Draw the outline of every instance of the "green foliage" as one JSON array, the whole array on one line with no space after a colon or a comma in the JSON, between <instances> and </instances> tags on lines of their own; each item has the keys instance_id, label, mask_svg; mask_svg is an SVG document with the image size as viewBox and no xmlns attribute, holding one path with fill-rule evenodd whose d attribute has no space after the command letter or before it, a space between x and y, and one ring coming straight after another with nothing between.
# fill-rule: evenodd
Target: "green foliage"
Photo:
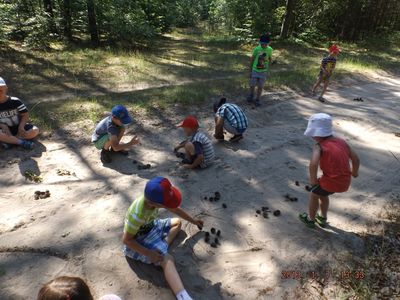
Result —
<instances>
[{"instance_id":1,"label":"green foliage","mask_svg":"<svg viewBox=\"0 0 400 300\"><path fill-rule=\"evenodd\" d=\"M66 38L66 40L83 41L91 39L93 45L108 43L113 45L117 43L126 46L135 46L151 40L156 35L171 31L175 27L194 27L206 25L210 32L232 36L238 41L246 43L266 32L271 32L273 36L291 37L312 43L318 43L332 39L350 41L366 40L372 35L388 36L400 29L400 1L396 0L284 0L125 0L45 0L38 1L26 0L3 0L0 4L0 40L17 40L34 47L47 47L51 42Z\"/></svg>"}]
</instances>

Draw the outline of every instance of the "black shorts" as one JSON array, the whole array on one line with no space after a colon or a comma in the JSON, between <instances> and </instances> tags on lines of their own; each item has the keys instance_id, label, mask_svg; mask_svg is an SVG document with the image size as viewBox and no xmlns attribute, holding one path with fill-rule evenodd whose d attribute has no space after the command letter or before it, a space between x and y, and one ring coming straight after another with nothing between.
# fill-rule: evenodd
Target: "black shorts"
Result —
<instances>
[{"instance_id":1,"label":"black shorts","mask_svg":"<svg viewBox=\"0 0 400 300\"><path fill-rule=\"evenodd\" d=\"M10 131L13 136L16 136L18 132L18 126L11 126L13 127L9 127ZM31 130L33 127L33 125L29 123L26 123L24 127L24 130L27 131Z\"/></svg>"},{"instance_id":2,"label":"black shorts","mask_svg":"<svg viewBox=\"0 0 400 300\"><path fill-rule=\"evenodd\" d=\"M334 194L334 192L330 192L325 190L318 184L313 186L312 186L310 190L310 192L311 192L317 195L322 196L328 196Z\"/></svg>"}]
</instances>

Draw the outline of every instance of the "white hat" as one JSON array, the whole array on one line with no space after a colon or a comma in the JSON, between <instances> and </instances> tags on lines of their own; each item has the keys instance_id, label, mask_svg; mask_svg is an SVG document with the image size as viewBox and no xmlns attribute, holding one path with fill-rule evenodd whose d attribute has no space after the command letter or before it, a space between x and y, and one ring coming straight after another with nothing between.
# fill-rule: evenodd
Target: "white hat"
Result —
<instances>
[{"instance_id":1,"label":"white hat","mask_svg":"<svg viewBox=\"0 0 400 300\"><path fill-rule=\"evenodd\" d=\"M6 84L5 80L1 77L0 78L0 86L6 86Z\"/></svg>"},{"instance_id":2,"label":"white hat","mask_svg":"<svg viewBox=\"0 0 400 300\"><path fill-rule=\"evenodd\" d=\"M307 128L304 133L305 136L314 137L327 137L333 135L332 122L332 118L330 115L323 113L319 113L312 115L309 120Z\"/></svg>"}]
</instances>

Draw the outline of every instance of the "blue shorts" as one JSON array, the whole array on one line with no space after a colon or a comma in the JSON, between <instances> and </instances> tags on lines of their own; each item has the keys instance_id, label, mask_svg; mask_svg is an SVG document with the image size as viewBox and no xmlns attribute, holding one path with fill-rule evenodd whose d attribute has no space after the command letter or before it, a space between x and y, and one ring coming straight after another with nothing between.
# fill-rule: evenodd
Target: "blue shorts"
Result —
<instances>
[{"instance_id":1,"label":"blue shorts","mask_svg":"<svg viewBox=\"0 0 400 300\"><path fill-rule=\"evenodd\" d=\"M141 245L146 248L150 250L155 250L161 254L165 256L168 252L168 244L165 239L171 228L171 218L164 219L157 219L153 221L153 226L151 230L147 233L140 236L136 236L136 241ZM123 249L124 255L134 260L140 261L147 264L151 264L152 263L148 257L138 253L125 245Z\"/></svg>"}]
</instances>

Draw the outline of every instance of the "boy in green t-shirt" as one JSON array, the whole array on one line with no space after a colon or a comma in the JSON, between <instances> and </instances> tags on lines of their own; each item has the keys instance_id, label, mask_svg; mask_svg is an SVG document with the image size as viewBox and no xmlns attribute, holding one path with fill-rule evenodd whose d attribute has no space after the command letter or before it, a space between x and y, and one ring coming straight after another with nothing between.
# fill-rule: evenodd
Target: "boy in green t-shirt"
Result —
<instances>
[{"instance_id":1,"label":"boy in green t-shirt","mask_svg":"<svg viewBox=\"0 0 400 300\"><path fill-rule=\"evenodd\" d=\"M250 62L250 94L246 100L250 103L254 101L256 106L260 106L260 99L262 91L267 75L268 69L272 59L272 53L273 49L269 45L270 39L269 35L262 35L260 38L259 45L254 48ZM256 85L257 87L257 93L255 101L254 96Z\"/></svg>"},{"instance_id":2,"label":"boy in green t-shirt","mask_svg":"<svg viewBox=\"0 0 400 300\"><path fill-rule=\"evenodd\" d=\"M123 238L124 248L124 254L131 259L143 262L149 264L154 264L162 267L167 281L178 300L192 300L184 287L179 274L176 269L173 257L168 252L169 245L171 244L181 229L181 219L177 218L171 218L161 219L157 218L159 208L164 208L183 219L195 225L201 230L203 226L203 221L192 217L181 208L182 197L180 192L177 187L172 186L169 180L163 177L155 177L148 181L145 187L144 195L135 200L131 205L126 213Z\"/></svg>"}]
</instances>

